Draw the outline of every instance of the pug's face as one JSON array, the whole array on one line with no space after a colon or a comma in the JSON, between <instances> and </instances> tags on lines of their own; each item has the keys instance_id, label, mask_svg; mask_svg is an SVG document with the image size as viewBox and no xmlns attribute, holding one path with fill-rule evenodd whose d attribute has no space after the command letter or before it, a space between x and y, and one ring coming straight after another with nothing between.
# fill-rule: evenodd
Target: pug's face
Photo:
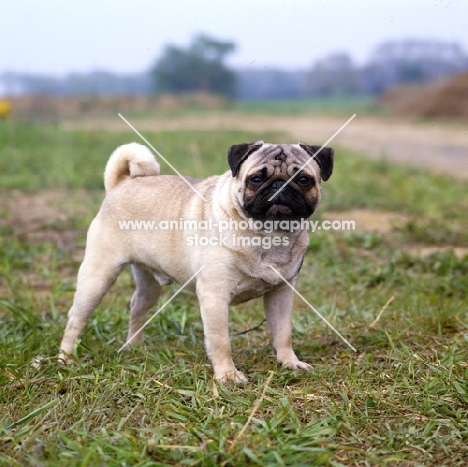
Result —
<instances>
[{"instance_id":1,"label":"pug's face","mask_svg":"<svg viewBox=\"0 0 468 467\"><path fill-rule=\"evenodd\" d=\"M319 152L320 146L311 146L301 143L296 145L280 144L264 144L262 140L254 143L237 145L231 147L228 152L228 159L232 173L236 180L235 186L237 199L247 217L260 220L293 220L310 217L316 209L320 201L321 193L321 180L328 180L332 173L334 151L330 148L324 148Z\"/></svg>"}]
</instances>

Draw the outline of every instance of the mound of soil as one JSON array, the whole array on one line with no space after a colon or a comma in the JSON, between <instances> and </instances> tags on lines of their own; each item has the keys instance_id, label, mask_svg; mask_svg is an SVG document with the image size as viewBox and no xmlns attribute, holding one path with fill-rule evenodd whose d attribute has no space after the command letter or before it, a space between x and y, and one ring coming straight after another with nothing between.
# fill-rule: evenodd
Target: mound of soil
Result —
<instances>
[{"instance_id":1,"label":"mound of soil","mask_svg":"<svg viewBox=\"0 0 468 467\"><path fill-rule=\"evenodd\" d=\"M416 117L433 117L464 118L468 118L468 73L463 73L455 76L450 79L439 84L425 87L419 86L399 86L390 88L383 94L379 100L379 104L390 109L398 115Z\"/></svg>"}]
</instances>

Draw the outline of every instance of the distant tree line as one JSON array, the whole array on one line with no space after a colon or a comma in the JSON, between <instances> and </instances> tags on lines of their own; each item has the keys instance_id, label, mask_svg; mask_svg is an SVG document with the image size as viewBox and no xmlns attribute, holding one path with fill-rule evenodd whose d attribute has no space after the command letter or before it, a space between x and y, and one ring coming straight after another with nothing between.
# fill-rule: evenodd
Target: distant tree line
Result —
<instances>
[{"instance_id":1,"label":"distant tree line","mask_svg":"<svg viewBox=\"0 0 468 467\"><path fill-rule=\"evenodd\" d=\"M364 66L356 66L348 53L336 53L319 60L308 69L291 72L278 69L256 68L233 70L226 65L225 60L235 49L235 43L218 40L205 35L198 35L187 48L168 45L150 70L143 73L122 75L102 71L90 73L73 73L62 78L20 73L6 73L0 76L0 88L4 94L16 95L24 93L33 94L67 95L88 94L149 94L169 92L212 92L243 100L282 99L343 95L377 95L389 87L398 84L426 84L468 69L468 57L459 44L427 40L406 40L389 42L378 45Z\"/></svg>"},{"instance_id":2,"label":"distant tree line","mask_svg":"<svg viewBox=\"0 0 468 467\"><path fill-rule=\"evenodd\" d=\"M42 94L59 96L113 94L121 95L136 94L151 94L152 86L151 76L147 73L123 74L119 74L103 71L96 71L89 73L75 73L69 74L63 77L25 73L20 73L10 72L0 75L0 89L3 88L5 95L38 94Z\"/></svg>"},{"instance_id":3,"label":"distant tree line","mask_svg":"<svg viewBox=\"0 0 468 467\"><path fill-rule=\"evenodd\" d=\"M228 68L224 63L226 56L235 50L235 44L231 42L223 42L204 35L200 35L195 38L187 49L171 45L166 46L162 56L157 62L150 72L155 92L211 92L232 97L236 96L236 73Z\"/></svg>"}]
</instances>

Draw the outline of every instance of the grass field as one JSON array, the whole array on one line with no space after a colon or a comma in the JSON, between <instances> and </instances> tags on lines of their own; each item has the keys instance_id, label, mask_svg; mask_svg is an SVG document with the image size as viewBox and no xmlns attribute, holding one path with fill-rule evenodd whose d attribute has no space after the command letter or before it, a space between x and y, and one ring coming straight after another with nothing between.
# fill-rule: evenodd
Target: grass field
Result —
<instances>
[{"instance_id":1,"label":"grass field","mask_svg":"<svg viewBox=\"0 0 468 467\"><path fill-rule=\"evenodd\" d=\"M203 348L203 330L195 297L182 293L148 327L145 347L118 354L117 349L124 343L128 319L127 304L133 290L131 275L126 270L99 306L78 346L79 363L68 367L58 367L56 357L85 244L86 228L103 199L102 174L107 158L117 145L139 139L134 133L64 131L58 126L0 121L0 466L86 466L249 465L294 466L319 465L465 466L468 461L468 258L451 250L468 245L468 201L465 182L384 161L370 161L343 148L337 150L335 173L324 186L323 204L317 215L359 209L405 215L389 232L319 232L312 235L297 289L358 349L354 354L299 299L295 302L294 339L297 355L314 366L314 372L300 373L277 368L265 323L254 331L232 337L235 364L251 379L246 388L216 384ZM180 131L144 134L184 175L204 176L226 171L225 150L231 144L263 138L267 141L287 141L287 134L251 134L238 132ZM259 301L232 308L231 333L241 332L258 325L264 317ZM432 255L414 254L414 247L434 247ZM169 286L161 298L162 304L178 287ZM162 163L163 173L171 170Z\"/></svg>"},{"instance_id":2,"label":"grass field","mask_svg":"<svg viewBox=\"0 0 468 467\"><path fill-rule=\"evenodd\" d=\"M250 101L237 103L233 109L252 114L281 115L287 114L288 115L343 115L348 116L354 113L365 114L385 114L387 111L378 106L373 97L363 96L338 96L325 98L303 99L279 100L273 101L269 100L265 101Z\"/></svg>"}]
</instances>

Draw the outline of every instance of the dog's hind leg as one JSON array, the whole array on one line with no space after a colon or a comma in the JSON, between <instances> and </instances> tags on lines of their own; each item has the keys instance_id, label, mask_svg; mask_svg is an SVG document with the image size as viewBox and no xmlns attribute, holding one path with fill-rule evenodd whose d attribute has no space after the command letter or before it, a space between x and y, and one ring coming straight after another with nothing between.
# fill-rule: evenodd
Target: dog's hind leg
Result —
<instances>
[{"instance_id":1,"label":"dog's hind leg","mask_svg":"<svg viewBox=\"0 0 468 467\"><path fill-rule=\"evenodd\" d=\"M144 340L143 330L139 330L145 325L146 316L148 311L157 301L160 295L162 288L160 284L155 278L152 272L136 264L132 264L132 272L136 285L136 289L131 299L130 312L130 322L127 339L127 342L132 345L140 343Z\"/></svg>"},{"instance_id":2,"label":"dog's hind leg","mask_svg":"<svg viewBox=\"0 0 468 467\"><path fill-rule=\"evenodd\" d=\"M68 315L68 320L60 348L59 363L66 363L73 354L75 341L80 335L85 327L88 320L91 315L100 302L102 298L114 282L121 270L121 265L113 263L111 260L112 255L107 256L107 258L103 255L98 257L91 255L86 255L78 273L77 286L72 307L70 309Z\"/></svg>"}]
</instances>

